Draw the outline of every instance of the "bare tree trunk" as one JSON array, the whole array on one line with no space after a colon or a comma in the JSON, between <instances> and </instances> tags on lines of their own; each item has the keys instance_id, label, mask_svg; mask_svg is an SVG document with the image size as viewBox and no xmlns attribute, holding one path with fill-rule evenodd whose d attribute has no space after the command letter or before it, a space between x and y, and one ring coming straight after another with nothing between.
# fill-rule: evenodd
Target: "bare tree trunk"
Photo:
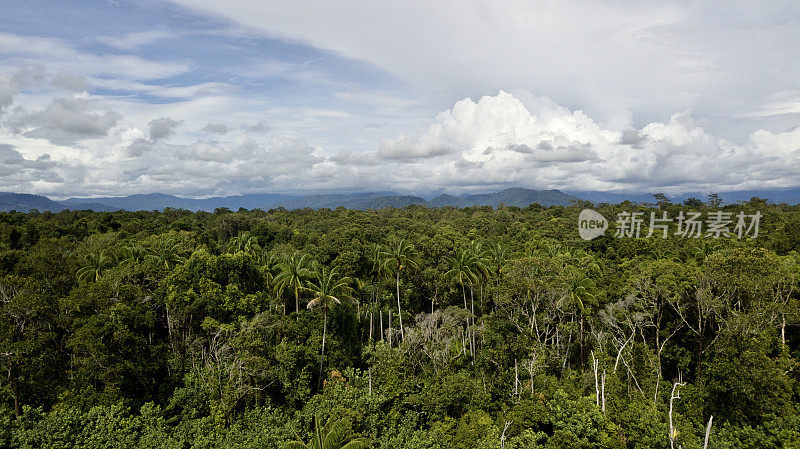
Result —
<instances>
[{"instance_id":1,"label":"bare tree trunk","mask_svg":"<svg viewBox=\"0 0 800 449\"><path fill-rule=\"evenodd\" d=\"M474 336L475 317L474 312L474 290L471 284L470 291L471 295L470 296L470 302L471 320L473 328L470 333L470 345L471 355L473 359L472 363L474 364L475 351Z\"/></svg>"},{"instance_id":2,"label":"bare tree trunk","mask_svg":"<svg viewBox=\"0 0 800 449\"><path fill-rule=\"evenodd\" d=\"M382 311L383 310L379 311L380 331L380 340L383 341L384 341L384 333L383 320Z\"/></svg>"},{"instance_id":3,"label":"bare tree trunk","mask_svg":"<svg viewBox=\"0 0 800 449\"><path fill-rule=\"evenodd\" d=\"M582 311L581 313L579 326L580 328L580 339L579 343L580 347L580 362L581 372L585 371L584 370L584 319Z\"/></svg>"},{"instance_id":4,"label":"bare tree trunk","mask_svg":"<svg viewBox=\"0 0 800 449\"><path fill-rule=\"evenodd\" d=\"M323 368L324 360L324 353L326 340L327 322L327 311L323 309L323 318L324 316L323 323L324 321L321 351L320 368L319 373L318 390L321 385L322 381Z\"/></svg>"},{"instance_id":5,"label":"bare tree trunk","mask_svg":"<svg viewBox=\"0 0 800 449\"><path fill-rule=\"evenodd\" d=\"M600 405L600 391L598 374L599 362L600 361L595 358L593 350L591 354L593 361L593 371L595 383L596 405L599 409Z\"/></svg>"},{"instance_id":6,"label":"bare tree trunk","mask_svg":"<svg viewBox=\"0 0 800 449\"><path fill-rule=\"evenodd\" d=\"M679 375L679 380L673 384L673 386L670 398L669 413L668 417L669 425L669 437L670 445L671 449L674 449L674 443L677 437L677 432L673 424L673 403L675 399L680 399L679 388L685 384L681 382Z\"/></svg>"},{"instance_id":7,"label":"bare tree trunk","mask_svg":"<svg viewBox=\"0 0 800 449\"><path fill-rule=\"evenodd\" d=\"M400 325L401 335L401 341L404 341L404 329L402 321L402 314L400 298L400 282L399 278L400 270L398 269L396 276L396 290L397 294L398 314L399 321Z\"/></svg>"},{"instance_id":8,"label":"bare tree trunk","mask_svg":"<svg viewBox=\"0 0 800 449\"><path fill-rule=\"evenodd\" d=\"M533 353L532 356L530 363L530 373L531 391L531 395L533 395L534 391L534 385L535 365L536 357Z\"/></svg>"},{"instance_id":9,"label":"bare tree trunk","mask_svg":"<svg viewBox=\"0 0 800 449\"><path fill-rule=\"evenodd\" d=\"M505 442L506 438L505 434L508 428L512 423L511 421L506 421L504 425L504 428L500 438L500 443L501 449L505 449Z\"/></svg>"},{"instance_id":10,"label":"bare tree trunk","mask_svg":"<svg viewBox=\"0 0 800 449\"><path fill-rule=\"evenodd\" d=\"M704 442L703 449L707 449L708 444L710 435L711 427L712 427L713 415L711 415L708 422L705 433L705 437Z\"/></svg>"},{"instance_id":11,"label":"bare tree trunk","mask_svg":"<svg viewBox=\"0 0 800 449\"><path fill-rule=\"evenodd\" d=\"M601 409L604 415L605 415L606 409L605 386L606 373L605 368L602 373L601 384Z\"/></svg>"},{"instance_id":12,"label":"bare tree trunk","mask_svg":"<svg viewBox=\"0 0 800 449\"><path fill-rule=\"evenodd\" d=\"M786 350L786 340L785 335L786 321L785 314L782 314L781 332L782 348Z\"/></svg>"}]
</instances>

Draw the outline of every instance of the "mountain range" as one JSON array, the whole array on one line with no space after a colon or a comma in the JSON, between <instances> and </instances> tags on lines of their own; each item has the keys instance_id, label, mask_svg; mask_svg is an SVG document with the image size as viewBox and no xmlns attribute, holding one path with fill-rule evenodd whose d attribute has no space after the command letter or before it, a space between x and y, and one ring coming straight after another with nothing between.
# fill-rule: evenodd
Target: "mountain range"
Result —
<instances>
[{"instance_id":1,"label":"mountain range","mask_svg":"<svg viewBox=\"0 0 800 449\"><path fill-rule=\"evenodd\" d=\"M497 207L501 205L525 207L531 204L568 206L574 201L582 200L591 202L616 204L624 201L641 202L653 202L652 193L616 193L581 191L537 190L522 188L510 188L498 192L457 196L444 194L428 199L418 196L381 192L341 194L289 195L275 194L254 194L196 199L158 193L133 195L118 197L74 198L58 201L40 195L0 192L0 211L15 211L26 212L31 210L46 211L79 210L112 211L162 210L166 208L183 209L193 211L213 211L218 208L236 210L240 208L269 210L281 207L288 209L310 208L314 209L342 207L361 210L418 205L430 207L455 207L488 206ZM762 190L723 192L719 194L724 203L733 203L750 199L755 196L777 203L800 204L800 188L790 189ZM699 193L690 193L671 197L674 202L680 202L691 197L705 199L707 195Z\"/></svg>"},{"instance_id":2,"label":"mountain range","mask_svg":"<svg viewBox=\"0 0 800 449\"><path fill-rule=\"evenodd\" d=\"M363 210L390 207L400 208L410 205L419 205L431 207L448 207L491 206L496 207L502 204L521 207L536 203L546 206L557 205L566 206L579 198L556 190L535 190L520 188L511 188L498 192L460 196L440 195L429 200L419 196L395 194L391 192L380 192L341 194L287 195L273 194L254 194L196 199L158 193L148 194L138 194L120 197L72 198L61 201L56 201L43 196L27 194L7 193L0 193L0 211L16 210L22 212L33 210L45 211L78 210L110 211L123 210L131 211L144 210L162 210L166 208L183 209L193 211L213 211L218 208L227 208L235 211L241 208L267 210L282 207L289 210L307 208L317 209L342 207Z\"/></svg>"}]
</instances>

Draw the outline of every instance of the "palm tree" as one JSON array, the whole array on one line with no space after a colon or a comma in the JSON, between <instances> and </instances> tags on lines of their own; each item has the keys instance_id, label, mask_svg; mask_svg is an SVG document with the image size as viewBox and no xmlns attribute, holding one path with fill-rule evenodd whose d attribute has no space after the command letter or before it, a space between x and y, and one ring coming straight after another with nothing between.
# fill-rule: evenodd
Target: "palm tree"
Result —
<instances>
[{"instance_id":1,"label":"palm tree","mask_svg":"<svg viewBox=\"0 0 800 449\"><path fill-rule=\"evenodd\" d=\"M695 258L700 262L704 261L708 256L717 251L720 247L720 243L704 240L702 240L692 248Z\"/></svg>"},{"instance_id":2,"label":"palm tree","mask_svg":"<svg viewBox=\"0 0 800 449\"><path fill-rule=\"evenodd\" d=\"M567 285L569 302L572 306L577 305L579 310L580 339L581 361L583 365L584 351L584 319L586 315L586 306L587 302L595 302L594 291L596 287L596 283L582 271L578 269L572 269Z\"/></svg>"},{"instance_id":3,"label":"palm tree","mask_svg":"<svg viewBox=\"0 0 800 449\"><path fill-rule=\"evenodd\" d=\"M471 283L477 280L477 276L473 270L475 263L473 253L468 248L461 251L457 257L448 257L447 261L451 269L444 274L445 279L454 280L461 286L463 300L465 310L468 310L465 287L467 282Z\"/></svg>"},{"instance_id":4,"label":"palm tree","mask_svg":"<svg viewBox=\"0 0 800 449\"><path fill-rule=\"evenodd\" d=\"M246 233L242 232L238 236L233 238L229 243L229 252L233 253L241 251L252 254L259 252L261 248L258 244L257 238L250 236Z\"/></svg>"},{"instance_id":5,"label":"palm tree","mask_svg":"<svg viewBox=\"0 0 800 449\"><path fill-rule=\"evenodd\" d=\"M385 250L380 244L375 244L368 256L368 259L370 263L370 273L372 276L371 299L370 310L370 335L369 339L372 340L374 332L373 326L375 309L377 298L377 282L382 273L382 255Z\"/></svg>"},{"instance_id":6,"label":"palm tree","mask_svg":"<svg viewBox=\"0 0 800 449\"><path fill-rule=\"evenodd\" d=\"M471 271L474 273L475 277L473 284L478 283L482 285L481 281L490 277L490 269L488 264L489 262L484 255L484 251L480 242L471 242L468 249L472 255L471 260ZM471 297L474 296L473 289L474 285L471 285ZM474 303L472 310L474 314Z\"/></svg>"},{"instance_id":7,"label":"palm tree","mask_svg":"<svg viewBox=\"0 0 800 449\"><path fill-rule=\"evenodd\" d=\"M168 270L172 270L176 266L185 263L186 259L183 255L185 252L179 244L171 242L165 239L161 239L157 245L150 249L150 253L147 257L148 259L153 260L159 265L164 267Z\"/></svg>"},{"instance_id":8,"label":"palm tree","mask_svg":"<svg viewBox=\"0 0 800 449\"><path fill-rule=\"evenodd\" d=\"M119 259L121 263L126 264L137 265L145 261L147 257L147 249L141 245L137 244L137 245L123 247L120 253Z\"/></svg>"},{"instance_id":9,"label":"palm tree","mask_svg":"<svg viewBox=\"0 0 800 449\"><path fill-rule=\"evenodd\" d=\"M341 304L341 300L337 297L345 293L348 288L348 283L350 279L346 277L339 277L336 269L329 269L323 266L317 269L314 275L315 280L308 282L308 286L305 288L313 293L314 297L307 305L307 309L321 308L323 313L323 328L320 367L320 381L322 376L327 327L327 319L328 311L336 305Z\"/></svg>"},{"instance_id":10,"label":"palm tree","mask_svg":"<svg viewBox=\"0 0 800 449\"><path fill-rule=\"evenodd\" d=\"M362 438L356 438L347 442L348 428L344 420L329 420L327 424L323 427L319 424L321 420L319 414L315 414L315 429L311 441L307 444L299 440L299 436L295 435L298 439L284 444L284 449L365 449L369 447L369 440Z\"/></svg>"},{"instance_id":11,"label":"palm tree","mask_svg":"<svg viewBox=\"0 0 800 449\"><path fill-rule=\"evenodd\" d=\"M83 267L78 270L77 277L79 281L92 281L97 282L101 277L103 272L107 269L112 267L114 261L112 257L108 255L104 249L98 252L87 254L85 257L85 261Z\"/></svg>"},{"instance_id":12,"label":"palm tree","mask_svg":"<svg viewBox=\"0 0 800 449\"><path fill-rule=\"evenodd\" d=\"M283 312L285 315L285 302L279 301L283 290L277 284L276 279L280 271L280 259L274 252L263 250L256 253L256 262L260 269L269 287L275 294L276 306L278 302L283 302Z\"/></svg>"},{"instance_id":13,"label":"palm tree","mask_svg":"<svg viewBox=\"0 0 800 449\"><path fill-rule=\"evenodd\" d=\"M474 305L474 286L483 278L488 277L488 269L483 258L480 243L471 242L469 246L460 252L457 258L447 258L452 268L444 274L445 279L456 280L461 287L465 310L470 312L472 326L475 326ZM469 282L470 294L470 303L468 307L466 297L466 283ZM474 345L473 336L470 336L470 351L474 356Z\"/></svg>"},{"instance_id":14,"label":"palm tree","mask_svg":"<svg viewBox=\"0 0 800 449\"><path fill-rule=\"evenodd\" d=\"M284 290L288 288L293 290L295 299L296 311L299 314L299 291L303 286L306 280L312 277L312 273L309 268L311 264L311 259L309 255L296 252L286 258L278 265L280 272L274 280L278 289Z\"/></svg>"},{"instance_id":15,"label":"palm tree","mask_svg":"<svg viewBox=\"0 0 800 449\"><path fill-rule=\"evenodd\" d=\"M506 264L509 258L507 248L497 242L496 244L488 248L485 253L485 258L490 268L491 274L495 277L498 282L502 276Z\"/></svg>"},{"instance_id":16,"label":"palm tree","mask_svg":"<svg viewBox=\"0 0 800 449\"><path fill-rule=\"evenodd\" d=\"M414 260L415 252L414 247L403 240L397 240L385 248L381 253L381 257L383 261L380 268L387 274L391 273L395 275L398 312L402 340L404 340L404 329L402 319L402 312L400 298L400 275L402 270L407 267L412 268L417 266Z\"/></svg>"}]
</instances>

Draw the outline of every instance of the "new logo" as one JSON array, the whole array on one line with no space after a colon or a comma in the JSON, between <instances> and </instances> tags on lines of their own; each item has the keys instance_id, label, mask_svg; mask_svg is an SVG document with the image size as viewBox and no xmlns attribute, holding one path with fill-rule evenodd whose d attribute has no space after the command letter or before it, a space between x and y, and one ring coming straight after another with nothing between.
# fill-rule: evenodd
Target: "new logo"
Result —
<instances>
[{"instance_id":1,"label":"new logo","mask_svg":"<svg viewBox=\"0 0 800 449\"><path fill-rule=\"evenodd\" d=\"M578 229L580 237L585 240L590 240L602 236L608 228L609 224L605 217L596 211L589 209L583 209L580 213L578 223Z\"/></svg>"}]
</instances>

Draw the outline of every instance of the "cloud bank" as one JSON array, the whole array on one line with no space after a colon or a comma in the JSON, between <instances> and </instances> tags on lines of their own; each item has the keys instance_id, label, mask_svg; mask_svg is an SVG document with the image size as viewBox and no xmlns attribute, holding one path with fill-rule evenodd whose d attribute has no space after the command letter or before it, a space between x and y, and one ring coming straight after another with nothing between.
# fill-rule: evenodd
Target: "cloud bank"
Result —
<instances>
[{"instance_id":1,"label":"cloud bank","mask_svg":"<svg viewBox=\"0 0 800 449\"><path fill-rule=\"evenodd\" d=\"M458 101L453 107L436 115L425 133L400 135L381 140L375 147L361 150L328 151L300 137L250 135L248 124L240 124L241 133L226 127L226 133L179 143L187 137L178 134L182 121L167 117L148 121L147 126L126 128L116 132L114 150L99 156L102 164L53 159L50 155L30 160L11 147L4 148L4 171L21 173L4 181L5 185L88 194L160 191L202 195L253 192L291 192L389 190L412 193L443 191L454 193L475 192L515 186L548 189L685 192L790 187L800 185L800 127L776 134L762 129L751 134L745 143L736 143L711 135L687 111L671 114L670 119L620 131L602 126L582 111L571 111L547 98L520 91L513 94L501 91L496 95ZM44 139L55 145L65 143L47 132L64 131L73 139L70 143L108 133L120 117L112 111L90 112L87 100L54 99L47 108L27 115L41 126L36 132L10 127L27 139ZM69 178L76 170L87 173L85 177ZM7 114L8 120L16 120L14 114Z\"/></svg>"}]
</instances>

